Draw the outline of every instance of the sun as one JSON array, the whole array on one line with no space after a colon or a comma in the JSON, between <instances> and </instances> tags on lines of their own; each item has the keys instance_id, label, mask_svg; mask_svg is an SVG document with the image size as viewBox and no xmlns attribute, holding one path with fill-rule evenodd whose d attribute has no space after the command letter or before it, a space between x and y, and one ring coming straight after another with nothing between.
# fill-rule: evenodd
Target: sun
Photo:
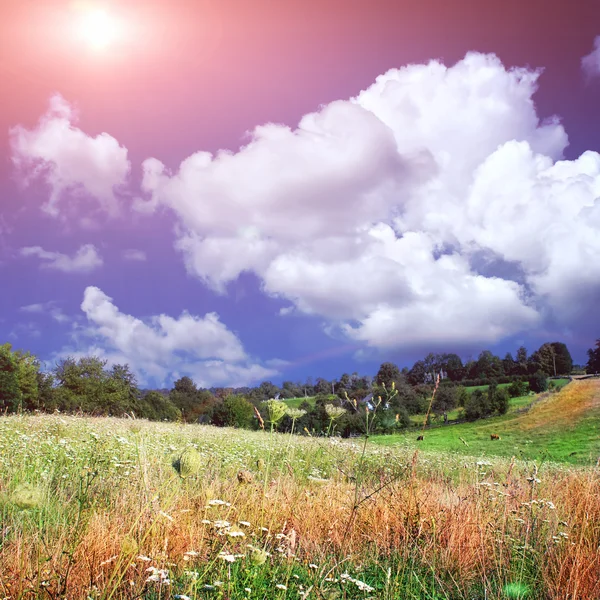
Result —
<instances>
[{"instance_id":1,"label":"sun","mask_svg":"<svg viewBox=\"0 0 600 600\"><path fill-rule=\"evenodd\" d=\"M81 17L79 25L79 33L84 42L93 49L98 51L105 50L114 43L117 37L118 29L118 25L115 19L104 9L92 9L85 12Z\"/></svg>"}]
</instances>

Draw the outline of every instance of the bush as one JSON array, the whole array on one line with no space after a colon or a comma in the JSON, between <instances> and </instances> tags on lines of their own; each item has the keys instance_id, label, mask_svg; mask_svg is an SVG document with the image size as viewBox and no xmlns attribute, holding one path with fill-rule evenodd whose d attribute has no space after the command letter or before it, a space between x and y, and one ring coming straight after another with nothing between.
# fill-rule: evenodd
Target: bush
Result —
<instances>
[{"instance_id":1,"label":"bush","mask_svg":"<svg viewBox=\"0 0 600 600\"><path fill-rule=\"evenodd\" d=\"M508 410L509 406L509 395L507 390L501 388L495 391L493 398L493 408L496 413L500 415L506 414Z\"/></svg>"},{"instance_id":2,"label":"bush","mask_svg":"<svg viewBox=\"0 0 600 600\"><path fill-rule=\"evenodd\" d=\"M548 377L544 372L538 371L529 378L529 386L530 390L536 393L546 392L548 388Z\"/></svg>"},{"instance_id":3,"label":"bush","mask_svg":"<svg viewBox=\"0 0 600 600\"><path fill-rule=\"evenodd\" d=\"M513 398L524 396L528 393L528 386L527 382L523 381L514 381L508 388L507 390L510 397Z\"/></svg>"}]
</instances>

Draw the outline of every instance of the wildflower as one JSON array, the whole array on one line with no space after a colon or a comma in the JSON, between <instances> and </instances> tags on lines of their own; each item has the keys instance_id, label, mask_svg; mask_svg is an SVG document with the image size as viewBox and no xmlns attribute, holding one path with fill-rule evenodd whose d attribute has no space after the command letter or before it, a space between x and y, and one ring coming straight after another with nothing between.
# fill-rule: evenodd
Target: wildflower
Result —
<instances>
[{"instance_id":1,"label":"wildflower","mask_svg":"<svg viewBox=\"0 0 600 600\"><path fill-rule=\"evenodd\" d=\"M152 559L144 555L139 555L138 557L137 555L137 560L145 562L150 562Z\"/></svg>"},{"instance_id":2,"label":"wildflower","mask_svg":"<svg viewBox=\"0 0 600 600\"><path fill-rule=\"evenodd\" d=\"M341 581L348 581L355 584L360 591L373 592L375 589L364 582L357 579L351 577L349 574L345 573L340 576Z\"/></svg>"},{"instance_id":3,"label":"wildflower","mask_svg":"<svg viewBox=\"0 0 600 600\"><path fill-rule=\"evenodd\" d=\"M331 420L335 420L342 416L347 411L341 407L335 406L331 404L325 404L325 410L327 414Z\"/></svg>"},{"instance_id":4,"label":"wildflower","mask_svg":"<svg viewBox=\"0 0 600 600\"><path fill-rule=\"evenodd\" d=\"M262 566L266 561L269 554L265 551L257 548L252 551L250 556L250 560L254 566Z\"/></svg>"},{"instance_id":5,"label":"wildflower","mask_svg":"<svg viewBox=\"0 0 600 600\"><path fill-rule=\"evenodd\" d=\"M287 586L286 586L283 584L276 584L276 586L274 586L278 589L285 590L287 590Z\"/></svg>"},{"instance_id":6,"label":"wildflower","mask_svg":"<svg viewBox=\"0 0 600 600\"><path fill-rule=\"evenodd\" d=\"M213 499L208 502L208 506L231 506L231 503L229 503L219 499Z\"/></svg>"},{"instance_id":7,"label":"wildflower","mask_svg":"<svg viewBox=\"0 0 600 600\"><path fill-rule=\"evenodd\" d=\"M228 531L227 534L230 537L234 537L232 538L239 537L245 537L245 534L241 531Z\"/></svg>"},{"instance_id":8,"label":"wildflower","mask_svg":"<svg viewBox=\"0 0 600 600\"><path fill-rule=\"evenodd\" d=\"M316 564L312 563L310 563L309 566L309 568L314 569L318 569L318 566Z\"/></svg>"},{"instance_id":9,"label":"wildflower","mask_svg":"<svg viewBox=\"0 0 600 600\"><path fill-rule=\"evenodd\" d=\"M250 594L252 590L250 590L252 589L247 587L243 589L245 590L244 591L248 594Z\"/></svg>"},{"instance_id":10,"label":"wildflower","mask_svg":"<svg viewBox=\"0 0 600 600\"><path fill-rule=\"evenodd\" d=\"M272 425L276 425L286 414L287 406L281 401L273 399L270 399L263 403L266 404L267 410L269 417L269 421Z\"/></svg>"},{"instance_id":11,"label":"wildflower","mask_svg":"<svg viewBox=\"0 0 600 600\"><path fill-rule=\"evenodd\" d=\"M231 554L221 553L218 556L218 558L225 561L230 563L234 563L236 559L234 555Z\"/></svg>"},{"instance_id":12,"label":"wildflower","mask_svg":"<svg viewBox=\"0 0 600 600\"><path fill-rule=\"evenodd\" d=\"M222 520L218 520L214 522L214 526L219 529L223 528L227 528L230 527L230 523L228 521Z\"/></svg>"},{"instance_id":13,"label":"wildflower","mask_svg":"<svg viewBox=\"0 0 600 600\"><path fill-rule=\"evenodd\" d=\"M239 524L240 526L249 527L251 526L251 523L246 521L239 521Z\"/></svg>"},{"instance_id":14,"label":"wildflower","mask_svg":"<svg viewBox=\"0 0 600 600\"><path fill-rule=\"evenodd\" d=\"M295 408L286 408L286 414L295 421L296 420L303 417L306 413L306 411L301 409Z\"/></svg>"}]
</instances>

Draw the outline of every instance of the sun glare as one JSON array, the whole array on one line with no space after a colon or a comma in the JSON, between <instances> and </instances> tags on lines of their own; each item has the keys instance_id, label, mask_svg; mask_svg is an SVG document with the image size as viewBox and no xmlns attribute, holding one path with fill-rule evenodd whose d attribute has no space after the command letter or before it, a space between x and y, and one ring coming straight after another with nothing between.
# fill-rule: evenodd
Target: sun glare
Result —
<instances>
[{"instance_id":1,"label":"sun glare","mask_svg":"<svg viewBox=\"0 0 600 600\"><path fill-rule=\"evenodd\" d=\"M81 18L80 27L80 33L81 37L92 49L100 51L109 47L115 40L117 36L118 30L117 22L105 10L99 9L95 9L86 12Z\"/></svg>"}]
</instances>

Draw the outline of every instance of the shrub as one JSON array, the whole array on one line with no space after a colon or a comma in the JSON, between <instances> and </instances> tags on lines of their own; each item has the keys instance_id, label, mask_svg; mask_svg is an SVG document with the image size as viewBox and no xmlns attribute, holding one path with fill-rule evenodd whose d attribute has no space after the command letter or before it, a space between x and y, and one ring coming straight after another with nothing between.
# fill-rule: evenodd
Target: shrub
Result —
<instances>
[{"instance_id":1,"label":"shrub","mask_svg":"<svg viewBox=\"0 0 600 600\"><path fill-rule=\"evenodd\" d=\"M512 398L520 397L526 395L528 390L528 386L527 382L523 381L514 381L508 388L508 395Z\"/></svg>"},{"instance_id":2,"label":"shrub","mask_svg":"<svg viewBox=\"0 0 600 600\"><path fill-rule=\"evenodd\" d=\"M496 390L493 399L493 405L494 411L500 415L506 414L508 410L509 406L509 395L507 390L501 388Z\"/></svg>"},{"instance_id":3,"label":"shrub","mask_svg":"<svg viewBox=\"0 0 600 600\"><path fill-rule=\"evenodd\" d=\"M544 372L538 371L529 378L529 386L530 390L536 393L546 392L548 388L548 377Z\"/></svg>"}]
</instances>

